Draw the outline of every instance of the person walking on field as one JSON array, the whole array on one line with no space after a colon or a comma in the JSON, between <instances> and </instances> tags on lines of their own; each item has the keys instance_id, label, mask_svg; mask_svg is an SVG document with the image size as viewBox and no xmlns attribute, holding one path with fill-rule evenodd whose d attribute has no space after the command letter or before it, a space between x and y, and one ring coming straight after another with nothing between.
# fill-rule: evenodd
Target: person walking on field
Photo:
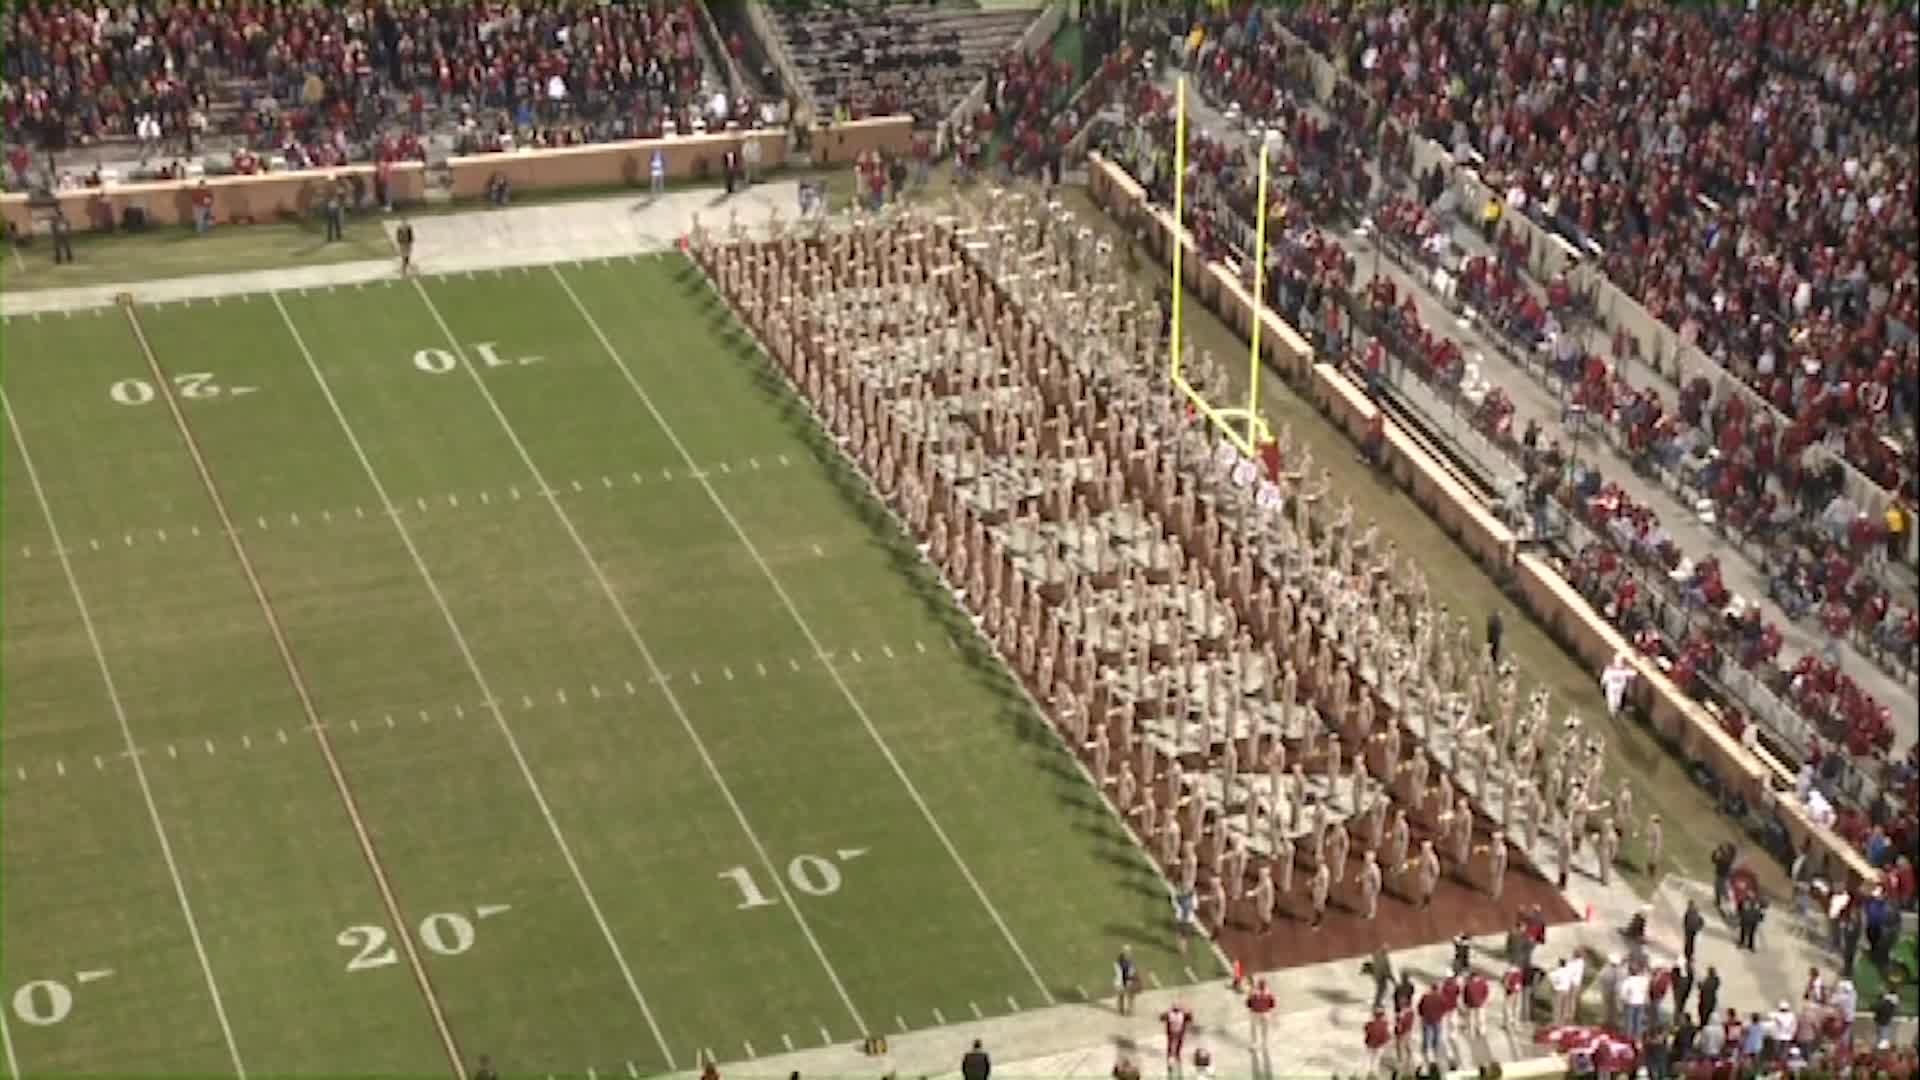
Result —
<instances>
[{"instance_id":1,"label":"person walking on field","mask_svg":"<svg viewBox=\"0 0 1920 1080\"><path fill-rule=\"evenodd\" d=\"M1266 1053L1269 1045L1270 1016L1276 1005L1276 1000L1263 977L1256 981L1246 1003L1251 1023L1251 1044L1258 1053Z\"/></svg>"},{"instance_id":2,"label":"person walking on field","mask_svg":"<svg viewBox=\"0 0 1920 1080\"><path fill-rule=\"evenodd\" d=\"M405 275L412 271L412 258L415 241L415 233L409 219L403 218L396 230L395 239L400 259L400 274Z\"/></svg>"},{"instance_id":3,"label":"person walking on field","mask_svg":"<svg viewBox=\"0 0 1920 1080\"><path fill-rule=\"evenodd\" d=\"M1504 627L1499 611L1497 609L1489 613L1486 625L1486 642L1492 662L1497 666L1501 662Z\"/></svg>"},{"instance_id":4,"label":"person walking on field","mask_svg":"<svg viewBox=\"0 0 1920 1080\"><path fill-rule=\"evenodd\" d=\"M992 1070L990 1057L984 1049L982 1041L975 1038L969 1051L963 1055L960 1072L963 1080L989 1080Z\"/></svg>"}]
</instances>

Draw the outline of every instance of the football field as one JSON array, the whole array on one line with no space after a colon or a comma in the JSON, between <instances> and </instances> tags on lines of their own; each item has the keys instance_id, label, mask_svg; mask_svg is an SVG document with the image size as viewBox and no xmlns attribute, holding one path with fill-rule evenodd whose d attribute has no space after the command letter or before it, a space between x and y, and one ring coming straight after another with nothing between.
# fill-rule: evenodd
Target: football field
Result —
<instances>
[{"instance_id":1,"label":"football field","mask_svg":"<svg viewBox=\"0 0 1920 1080\"><path fill-rule=\"evenodd\" d=\"M979 644L942 589L682 256L675 255L8 319L4 331L4 595L0 1007L6 1073L449 1074L487 1053L506 1074L638 1076L997 1015L1107 993L1113 952L1131 942L1154 983L1217 975L1212 959L1172 949L1165 890L1045 723Z\"/></svg>"}]
</instances>

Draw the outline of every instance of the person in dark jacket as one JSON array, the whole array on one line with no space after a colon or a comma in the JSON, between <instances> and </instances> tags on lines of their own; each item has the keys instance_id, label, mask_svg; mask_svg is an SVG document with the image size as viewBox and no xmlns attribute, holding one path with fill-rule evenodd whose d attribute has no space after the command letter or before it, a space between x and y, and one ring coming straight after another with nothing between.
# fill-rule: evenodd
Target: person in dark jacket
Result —
<instances>
[{"instance_id":1,"label":"person in dark jacket","mask_svg":"<svg viewBox=\"0 0 1920 1080\"><path fill-rule=\"evenodd\" d=\"M1496 665L1501 661L1502 644L1504 633L1504 625L1498 610L1489 613L1486 625L1486 641L1491 659Z\"/></svg>"},{"instance_id":2,"label":"person in dark jacket","mask_svg":"<svg viewBox=\"0 0 1920 1080\"><path fill-rule=\"evenodd\" d=\"M1712 1022L1715 1015L1720 985L1720 978L1715 967L1709 966L1706 976L1701 980L1698 986L1699 999L1697 1015L1702 1026Z\"/></svg>"},{"instance_id":3,"label":"person in dark jacket","mask_svg":"<svg viewBox=\"0 0 1920 1080\"><path fill-rule=\"evenodd\" d=\"M963 1056L960 1069L963 1080L988 1080L992 1070L990 1057L984 1049L981 1041L977 1039L973 1042L971 1049Z\"/></svg>"},{"instance_id":4,"label":"person in dark jacket","mask_svg":"<svg viewBox=\"0 0 1920 1080\"><path fill-rule=\"evenodd\" d=\"M1700 911L1696 902L1690 898L1682 918L1683 941L1683 958L1689 962L1694 959L1697 939L1704 927L1704 917Z\"/></svg>"}]
</instances>

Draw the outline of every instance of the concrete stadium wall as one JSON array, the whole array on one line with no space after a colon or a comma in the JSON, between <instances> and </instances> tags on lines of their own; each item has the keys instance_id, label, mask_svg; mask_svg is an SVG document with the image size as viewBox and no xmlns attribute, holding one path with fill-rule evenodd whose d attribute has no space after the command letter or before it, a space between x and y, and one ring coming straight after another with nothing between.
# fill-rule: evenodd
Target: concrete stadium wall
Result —
<instances>
[{"instance_id":1,"label":"concrete stadium wall","mask_svg":"<svg viewBox=\"0 0 1920 1080\"><path fill-rule=\"evenodd\" d=\"M373 165L356 165L326 170L309 170L250 176L209 177L204 180L213 197L216 222L267 222L290 216L302 216L319 209L326 196L325 186L330 178L361 175L371 193L375 169ZM192 222L192 197L200 180L139 182L58 192L55 196L75 230L117 226L127 208L140 207L152 225L184 225ZM425 196L425 167L417 162L395 165L391 181L396 202L417 202ZM0 194L0 216L23 235L35 232L27 193Z\"/></svg>"},{"instance_id":2,"label":"concrete stadium wall","mask_svg":"<svg viewBox=\"0 0 1920 1080\"><path fill-rule=\"evenodd\" d=\"M1787 828L1797 848L1811 841L1842 877L1860 885L1879 881L1879 875L1853 847L1827 828L1816 826L1789 793L1795 775L1763 749L1749 752L1701 705L1686 696L1657 662L1637 652L1544 558L1516 553L1516 535L1397 424L1389 420L1384 425L1387 468L1442 527L1495 574L1517 586L1527 608L1597 673L1618 656L1627 656L1639 676L1629 694L1659 732L1690 760L1702 761L1722 783L1764 813L1773 812ZM1184 244L1182 275L1189 289L1244 338L1257 317L1262 320L1262 359L1312 396L1328 417L1358 439L1378 411L1365 393L1334 366L1316 362L1307 341L1270 309L1254 313L1250 294L1230 272L1202 259L1190 234L1165 211L1148 206L1144 190L1119 168L1094 154L1088 161L1089 183L1095 201L1120 218L1146 223L1149 242L1160 258L1170 262L1173 243Z\"/></svg>"}]
</instances>

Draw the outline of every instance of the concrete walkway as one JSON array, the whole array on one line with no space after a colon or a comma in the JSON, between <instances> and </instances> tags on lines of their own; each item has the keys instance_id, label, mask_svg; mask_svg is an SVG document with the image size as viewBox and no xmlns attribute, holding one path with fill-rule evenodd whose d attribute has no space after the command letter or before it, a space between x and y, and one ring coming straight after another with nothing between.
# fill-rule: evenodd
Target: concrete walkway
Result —
<instances>
[{"instance_id":1,"label":"concrete walkway","mask_svg":"<svg viewBox=\"0 0 1920 1080\"><path fill-rule=\"evenodd\" d=\"M696 217L709 229L724 229L735 214L744 225L760 226L777 214L790 221L797 215L797 183L783 181L762 183L733 196L703 188L652 196L630 194L606 198L425 216L412 219L416 234L415 265L422 274L454 273L654 253L669 250L691 229ZM12 292L0 296L0 313L12 318L110 305L126 293L142 304L208 299L261 291L348 286L392 278L398 274L397 250L393 260L356 261L261 272L199 275L143 282ZM379 222L391 238L399 220L389 215Z\"/></svg>"},{"instance_id":2,"label":"concrete walkway","mask_svg":"<svg viewBox=\"0 0 1920 1080\"><path fill-rule=\"evenodd\" d=\"M1424 283L1411 277L1374 248L1371 238L1344 229L1327 231L1356 261L1356 288L1363 289L1376 274L1389 278L1403 297L1412 296L1424 324L1456 339L1487 380L1505 390L1515 404L1514 431L1523 431L1530 420L1539 422L1543 439L1557 440L1589 461L1600 455L1602 474L1640 504L1651 508L1685 556L1697 560L1714 554L1720 558L1724 580L1730 592L1761 608L1762 616L1778 627L1784 642L1777 662L1789 668L1803 655L1821 653L1830 640L1813 617L1794 622L1767 597L1767 579L1753 553L1713 530L1681 496L1636 472L1606 439L1591 430L1577 440L1562 422L1560 396L1541 373L1517 366L1487 339L1477 325L1464 324ZM1895 757L1904 754L1920 735L1920 705L1913 686L1861 655L1849 642L1841 642L1837 653L1844 671L1892 712L1896 721ZM1246 130L1193 93L1188 95L1189 123L1195 129L1246 147L1254 155L1258 147ZM1457 219L1446 222L1456 248L1471 254L1491 253L1479 234ZM1653 385L1671 410L1678 392L1650 367L1629 373L1636 385ZM1590 326L1577 330L1586 349L1607 353L1606 335ZM1536 283L1528 283L1544 301L1544 290ZM1327 115L1315 105L1307 106L1325 121ZM1434 418L1444 422L1450 418L1444 408ZM1461 415L1458 427L1471 427Z\"/></svg>"}]
</instances>

